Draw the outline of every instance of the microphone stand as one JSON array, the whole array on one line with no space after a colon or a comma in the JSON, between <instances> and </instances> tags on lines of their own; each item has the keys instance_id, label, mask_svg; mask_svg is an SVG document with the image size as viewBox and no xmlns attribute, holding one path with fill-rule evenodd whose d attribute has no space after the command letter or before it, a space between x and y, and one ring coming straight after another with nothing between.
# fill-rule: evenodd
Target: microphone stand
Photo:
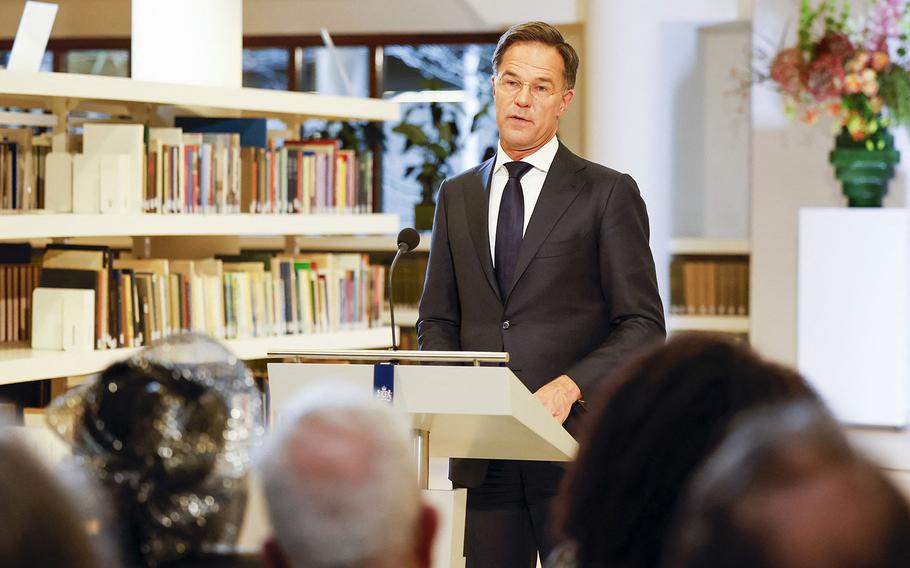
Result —
<instances>
[{"instance_id":1,"label":"microphone stand","mask_svg":"<svg viewBox=\"0 0 910 568\"><path fill-rule=\"evenodd\" d=\"M388 284L390 311L390 318L392 338L392 344L391 351L398 351L398 346L395 333L394 303L393 276L396 265L401 255L408 250L408 245L404 243L399 243L397 252L391 264L388 277Z\"/></svg>"}]
</instances>

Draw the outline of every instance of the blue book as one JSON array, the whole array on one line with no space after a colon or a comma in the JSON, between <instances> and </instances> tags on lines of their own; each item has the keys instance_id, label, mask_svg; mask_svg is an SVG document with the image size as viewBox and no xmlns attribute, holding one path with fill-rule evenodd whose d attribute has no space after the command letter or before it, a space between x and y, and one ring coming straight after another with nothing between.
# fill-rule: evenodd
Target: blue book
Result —
<instances>
[{"instance_id":1,"label":"blue book","mask_svg":"<svg viewBox=\"0 0 910 568\"><path fill-rule=\"evenodd\" d=\"M238 133L240 137L240 147L250 147L267 148L267 120L263 118L221 118L199 117L193 117L175 117L175 126L182 128L184 132L203 133Z\"/></svg>"}]
</instances>

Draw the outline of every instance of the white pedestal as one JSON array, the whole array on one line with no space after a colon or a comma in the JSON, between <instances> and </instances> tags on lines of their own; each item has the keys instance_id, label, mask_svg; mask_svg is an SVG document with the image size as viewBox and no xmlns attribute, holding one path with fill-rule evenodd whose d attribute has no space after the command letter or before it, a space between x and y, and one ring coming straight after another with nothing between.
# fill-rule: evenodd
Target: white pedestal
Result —
<instances>
[{"instance_id":1,"label":"white pedestal","mask_svg":"<svg viewBox=\"0 0 910 568\"><path fill-rule=\"evenodd\" d=\"M908 228L907 211L903 209L804 209L800 210L798 305L798 368L818 391L840 421L852 425L907 426L910 406L910 390L908 386L908 360L910 349L910 261L908 257Z\"/></svg>"}]
</instances>

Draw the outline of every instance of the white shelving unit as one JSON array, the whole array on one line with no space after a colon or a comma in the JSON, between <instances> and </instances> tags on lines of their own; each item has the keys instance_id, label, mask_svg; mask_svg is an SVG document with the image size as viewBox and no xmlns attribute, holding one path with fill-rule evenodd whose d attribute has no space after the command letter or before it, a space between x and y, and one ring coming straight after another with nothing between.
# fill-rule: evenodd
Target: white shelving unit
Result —
<instances>
[{"instance_id":1,"label":"white shelving unit","mask_svg":"<svg viewBox=\"0 0 910 568\"><path fill-rule=\"evenodd\" d=\"M270 235L339 235L350 234L354 231L363 233L386 234L398 230L399 216L392 214L374 214L352 215L334 214L312 215L259 215L255 214L211 215L194 214L178 215L147 214L127 215L105 214L43 214L38 213L0 215L0 239L31 239L65 237L175 236L237 235L241 236Z\"/></svg>"},{"instance_id":2,"label":"white shelving unit","mask_svg":"<svg viewBox=\"0 0 910 568\"><path fill-rule=\"evenodd\" d=\"M747 239L721 239L688 237L690 238L675 238L671 240L670 252L674 255L749 255L751 251L751 242Z\"/></svg>"},{"instance_id":3,"label":"white shelving unit","mask_svg":"<svg viewBox=\"0 0 910 568\"><path fill-rule=\"evenodd\" d=\"M418 319L418 310L415 308L396 308L396 327L415 327ZM386 310L380 314L380 322L384 325L390 325L391 323L390 311Z\"/></svg>"},{"instance_id":4,"label":"white shelving unit","mask_svg":"<svg viewBox=\"0 0 910 568\"><path fill-rule=\"evenodd\" d=\"M311 250L341 252L361 251L366 252L395 252L397 233L397 227L387 234L378 234L359 236L319 236L315 237L303 236L296 240L297 245L304 250ZM430 243L430 233L421 233L421 239L419 245L413 252L428 252Z\"/></svg>"},{"instance_id":5,"label":"white shelving unit","mask_svg":"<svg viewBox=\"0 0 910 568\"><path fill-rule=\"evenodd\" d=\"M213 87L150 82L123 78L61 73L0 71L0 99L13 106L67 110L67 105L82 103L115 103L129 107L148 105L178 107L191 113L218 116L285 117L315 117L337 120L366 120L373 121L398 120L400 116L398 103L374 99L322 95L263 89Z\"/></svg>"},{"instance_id":6,"label":"white shelving unit","mask_svg":"<svg viewBox=\"0 0 910 568\"><path fill-rule=\"evenodd\" d=\"M88 375L101 371L113 363L126 358L137 352L139 348L125 348L86 352L72 352L37 350L21 347L0 348L0 385L61 377ZM289 349L330 349L378 348L389 347L391 332L387 326L367 329L304 335L266 337L225 341L226 346L244 360L263 359L271 351Z\"/></svg>"},{"instance_id":7,"label":"white shelving unit","mask_svg":"<svg viewBox=\"0 0 910 568\"><path fill-rule=\"evenodd\" d=\"M0 106L47 110L47 114L3 113L0 118L10 123L53 128L55 133L62 133L80 119L69 114L76 110L91 110L158 125L177 114L229 117L275 117L286 121L291 129L309 117L337 120L397 121L400 117L399 103L373 99L333 96L260 89L211 87L149 82L123 78L71 74L0 71ZM132 237L221 236L261 238L284 237L276 242L287 245L292 236L380 235L375 239L389 239L393 245L399 226L398 216L389 214L255 215L51 214L32 212L21 214L0 214L0 241L19 240L45 242L49 239L110 239L126 246ZM93 374L134 353L137 347L79 353L35 350L14 345L0 347L0 384ZM226 345L244 360L264 358L269 351L293 348L319 349L380 348L389 346L390 327L305 335L268 337L225 341Z\"/></svg>"},{"instance_id":8,"label":"white shelving unit","mask_svg":"<svg viewBox=\"0 0 910 568\"><path fill-rule=\"evenodd\" d=\"M750 323L748 316L705 316L671 315L667 321L667 327L669 332L680 331L697 331L727 333L744 334L749 333Z\"/></svg>"}]
</instances>

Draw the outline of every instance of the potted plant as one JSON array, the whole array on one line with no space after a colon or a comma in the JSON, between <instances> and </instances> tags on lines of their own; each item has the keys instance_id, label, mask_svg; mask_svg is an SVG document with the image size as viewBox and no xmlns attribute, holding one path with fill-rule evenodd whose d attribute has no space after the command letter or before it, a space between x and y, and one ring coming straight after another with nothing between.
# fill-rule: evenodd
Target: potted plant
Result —
<instances>
[{"instance_id":1,"label":"potted plant","mask_svg":"<svg viewBox=\"0 0 910 568\"><path fill-rule=\"evenodd\" d=\"M434 195L442 181L454 172L447 160L458 150L459 140L458 113L461 109L454 105L437 102L430 102L412 106L407 110L401 122L392 130L405 136L405 152L412 151L417 152L421 158L421 164L406 167L405 177L414 177L421 186L421 200L415 206L415 229L420 230L431 230L435 209ZM414 113L429 111L430 121L425 127L409 121Z\"/></svg>"},{"instance_id":2,"label":"potted plant","mask_svg":"<svg viewBox=\"0 0 910 568\"><path fill-rule=\"evenodd\" d=\"M910 125L910 77L907 58L907 0L874 0L868 3L865 13L852 19L848 1L823 0L815 5L811 0L801 0L798 30L798 43L775 53L768 75L782 95L787 115L813 125L822 113L828 113L835 121L835 144L829 158L850 205L880 207L899 156L888 128L894 125Z\"/></svg>"}]
</instances>

